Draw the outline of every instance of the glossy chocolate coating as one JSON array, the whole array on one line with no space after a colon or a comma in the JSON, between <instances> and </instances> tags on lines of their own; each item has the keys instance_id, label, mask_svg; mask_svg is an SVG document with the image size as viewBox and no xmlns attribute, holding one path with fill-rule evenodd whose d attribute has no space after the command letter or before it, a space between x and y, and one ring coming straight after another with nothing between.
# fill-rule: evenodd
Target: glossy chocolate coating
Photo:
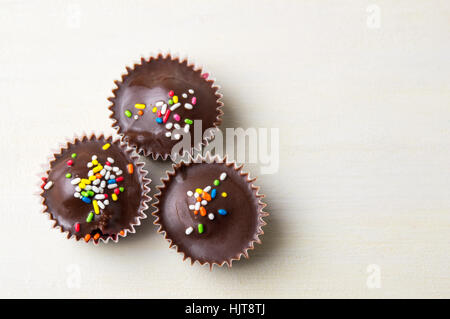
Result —
<instances>
[{"instance_id":1,"label":"glossy chocolate coating","mask_svg":"<svg viewBox=\"0 0 450 319\"><path fill-rule=\"evenodd\" d=\"M119 88L113 91L114 97L108 99L113 103L110 108L113 112L112 118L118 122L113 125L119 125L119 133L123 133L126 141L132 146L136 146L139 152L143 151L145 155L154 154L160 154L165 158L170 154L173 146L180 141L164 135L167 131L164 124L156 123L157 113L151 112L157 101L169 101L169 91L174 91L182 105L171 113L168 122L177 123L183 128L185 124L183 119L202 120L202 137L205 130L220 124L220 112L217 108L222 104L217 100L220 96L216 95L217 87L212 87L213 81L202 78L200 70L195 70L184 62L167 58L160 57L149 61L144 61L142 65L138 65L123 78L123 82L117 83ZM136 103L146 105L143 115L136 120L133 116L139 112L135 107ZM185 109L184 103L190 103L194 95L197 100L192 110ZM193 128L191 124L191 146L194 146ZM125 115L125 110L130 110L134 115L130 118ZM177 122L173 117L174 113L181 116L181 121ZM189 88L195 90L193 95L188 93ZM183 92L189 94L186 99L182 97Z\"/></svg>"},{"instance_id":2,"label":"glossy chocolate coating","mask_svg":"<svg viewBox=\"0 0 450 319\"><path fill-rule=\"evenodd\" d=\"M166 187L162 189L158 206L159 211L156 215L160 218L158 222L166 233L166 237L182 252L193 260L197 260L201 263L221 264L237 257L249 247L253 241L258 241L259 228L264 223L260 220L262 207L254 189L244 176L232 166L218 163L199 163L187 166L183 165L176 169L176 174L166 183ZM198 188L203 189L209 185L217 190L217 196L205 206L207 212L206 216L196 215L188 206L195 203L194 195L190 197L186 194L189 190L194 191ZM213 181L218 179L222 172L226 172L228 176L219 186L214 186ZM185 229L192 226L194 230L190 235L186 235ZM204 232L200 234L197 227L200 223L204 225ZM224 209L229 213L224 216L217 213L219 209ZM213 221L208 218L208 213L213 213L215 217ZM221 196L222 192L228 193L226 198Z\"/></svg>"},{"instance_id":3,"label":"glossy chocolate coating","mask_svg":"<svg viewBox=\"0 0 450 319\"><path fill-rule=\"evenodd\" d=\"M64 149L61 154L55 155L55 160L51 163L51 167L48 173L48 180L54 183L50 189L43 192L42 196L44 197L47 210L63 231L68 231L69 235L75 235L78 240L88 234L94 235L100 233L102 238L115 237L119 232L125 229L130 229L130 224L135 224L145 192L141 174L135 163L130 157L130 151L126 151L118 142L112 143L110 139L102 138L89 140L86 138L81 141L77 139L74 144L70 144L68 149ZM109 204L104 209L100 209L100 214L96 215L90 223L86 221L88 214L94 210L92 204L87 204L80 199L74 197L76 185L71 185L71 180L78 178L87 178L89 170L87 163L92 161L92 155L97 155L100 164L104 165L108 157L115 159L112 166L116 166L123 171L124 180L117 184L124 187L124 192L118 195L118 200L114 202L111 196L113 190L105 188L105 193L109 195ZM128 163L133 163L134 169L133 175L128 173L127 168ZM80 223L80 232L75 232L75 223ZM101 149L107 143L111 143L110 149L105 150ZM67 164L68 160L73 160L72 167ZM72 173L71 178L66 178L66 173ZM74 153L78 154L75 159L70 156Z\"/></svg>"}]
</instances>

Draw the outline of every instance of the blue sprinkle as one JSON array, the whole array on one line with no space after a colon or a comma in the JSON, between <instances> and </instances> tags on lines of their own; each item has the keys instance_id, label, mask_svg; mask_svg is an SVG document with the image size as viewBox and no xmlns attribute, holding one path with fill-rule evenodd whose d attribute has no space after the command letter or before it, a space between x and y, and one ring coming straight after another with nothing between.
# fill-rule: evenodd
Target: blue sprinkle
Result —
<instances>
[{"instance_id":1,"label":"blue sprinkle","mask_svg":"<svg viewBox=\"0 0 450 319\"><path fill-rule=\"evenodd\" d=\"M109 181L108 179L108 184L115 184L116 183L116 179L110 179Z\"/></svg>"},{"instance_id":2,"label":"blue sprinkle","mask_svg":"<svg viewBox=\"0 0 450 319\"><path fill-rule=\"evenodd\" d=\"M83 202L88 203L86 204L90 204L91 203L91 199L87 197L82 197Z\"/></svg>"},{"instance_id":3,"label":"blue sprinkle","mask_svg":"<svg viewBox=\"0 0 450 319\"><path fill-rule=\"evenodd\" d=\"M215 198L217 193L216 189L213 189L211 192L211 198L214 199Z\"/></svg>"},{"instance_id":4,"label":"blue sprinkle","mask_svg":"<svg viewBox=\"0 0 450 319\"><path fill-rule=\"evenodd\" d=\"M225 215L223 216L227 215L227 211L224 209L219 209L218 212L220 215Z\"/></svg>"},{"instance_id":5,"label":"blue sprinkle","mask_svg":"<svg viewBox=\"0 0 450 319\"><path fill-rule=\"evenodd\" d=\"M163 119L159 117L157 119L156 117L156 122L160 124L164 123L163 122Z\"/></svg>"}]
</instances>

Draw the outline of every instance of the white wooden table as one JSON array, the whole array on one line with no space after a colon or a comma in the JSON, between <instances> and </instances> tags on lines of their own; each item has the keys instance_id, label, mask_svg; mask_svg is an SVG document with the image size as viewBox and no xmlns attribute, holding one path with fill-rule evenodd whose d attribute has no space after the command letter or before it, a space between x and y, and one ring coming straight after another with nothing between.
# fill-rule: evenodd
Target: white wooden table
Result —
<instances>
[{"instance_id":1,"label":"white wooden table","mask_svg":"<svg viewBox=\"0 0 450 319\"><path fill-rule=\"evenodd\" d=\"M1 132L0 297L176 297L236 297L349 297L366 298L389 297L450 297L449 253L450 231L450 3L446 1L195 1L176 1L168 4L164 1L0 1L0 70ZM213 271L184 262L156 230L150 218L136 232L119 243L96 247L64 238L41 212L39 200L33 195L40 166L58 143L76 133L95 131L113 134L106 108L114 79L119 78L126 66L160 49L187 55L206 67L222 86L225 108L223 127L280 128L279 169L276 174L260 175L259 165L248 165L266 195L270 214L261 246L257 246L250 259L236 262L231 270L224 268ZM154 188L167 164L148 161Z\"/></svg>"}]
</instances>

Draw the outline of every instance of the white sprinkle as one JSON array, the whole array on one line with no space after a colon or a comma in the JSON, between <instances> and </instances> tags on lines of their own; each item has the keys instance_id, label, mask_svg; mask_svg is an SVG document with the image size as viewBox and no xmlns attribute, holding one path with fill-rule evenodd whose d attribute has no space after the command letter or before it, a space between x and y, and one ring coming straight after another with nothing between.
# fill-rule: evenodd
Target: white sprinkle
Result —
<instances>
[{"instance_id":1,"label":"white sprinkle","mask_svg":"<svg viewBox=\"0 0 450 319\"><path fill-rule=\"evenodd\" d=\"M98 187L94 186L93 185L92 189L95 193L99 193L100 191Z\"/></svg>"},{"instance_id":2,"label":"white sprinkle","mask_svg":"<svg viewBox=\"0 0 450 319\"><path fill-rule=\"evenodd\" d=\"M85 188L86 191L92 190L92 186L90 185L86 185Z\"/></svg>"},{"instance_id":3,"label":"white sprinkle","mask_svg":"<svg viewBox=\"0 0 450 319\"><path fill-rule=\"evenodd\" d=\"M75 198L80 198L81 196L82 195L78 192L75 192L74 195Z\"/></svg>"},{"instance_id":4,"label":"white sprinkle","mask_svg":"<svg viewBox=\"0 0 450 319\"><path fill-rule=\"evenodd\" d=\"M101 200L105 199L105 195L101 194L97 194L99 195L95 195L95 199L97 200Z\"/></svg>"},{"instance_id":5,"label":"white sprinkle","mask_svg":"<svg viewBox=\"0 0 450 319\"><path fill-rule=\"evenodd\" d=\"M101 183L100 187L103 188L106 186L106 181L101 181Z\"/></svg>"},{"instance_id":6,"label":"white sprinkle","mask_svg":"<svg viewBox=\"0 0 450 319\"><path fill-rule=\"evenodd\" d=\"M72 180L71 183L72 185L76 185L80 183L81 182L81 178L76 178Z\"/></svg>"},{"instance_id":7,"label":"white sprinkle","mask_svg":"<svg viewBox=\"0 0 450 319\"><path fill-rule=\"evenodd\" d=\"M119 168L117 167L113 167L113 169L111 169L115 172L118 172L119 170Z\"/></svg>"},{"instance_id":8,"label":"white sprinkle","mask_svg":"<svg viewBox=\"0 0 450 319\"><path fill-rule=\"evenodd\" d=\"M77 192L81 192L81 188L80 187L76 187L75 189Z\"/></svg>"},{"instance_id":9,"label":"white sprinkle","mask_svg":"<svg viewBox=\"0 0 450 319\"><path fill-rule=\"evenodd\" d=\"M203 191L205 192L209 192L211 190L211 186L208 186L204 188Z\"/></svg>"},{"instance_id":10,"label":"white sprinkle","mask_svg":"<svg viewBox=\"0 0 450 319\"><path fill-rule=\"evenodd\" d=\"M182 96L183 98L187 98L189 96L185 93L183 93Z\"/></svg>"},{"instance_id":11,"label":"white sprinkle","mask_svg":"<svg viewBox=\"0 0 450 319\"><path fill-rule=\"evenodd\" d=\"M111 171L112 169L112 167L107 165L103 167L108 171Z\"/></svg>"},{"instance_id":12,"label":"white sprinkle","mask_svg":"<svg viewBox=\"0 0 450 319\"><path fill-rule=\"evenodd\" d=\"M187 196L191 197L193 194L193 192L191 191L187 191Z\"/></svg>"},{"instance_id":13,"label":"white sprinkle","mask_svg":"<svg viewBox=\"0 0 450 319\"><path fill-rule=\"evenodd\" d=\"M190 227L185 230L186 235L190 235L193 231L193 227Z\"/></svg>"},{"instance_id":14,"label":"white sprinkle","mask_svg":"<svg viewBox=\"0 0 450 319\"><path fill-rule=\"evenodd\" d=\"M186 109L190 110L194 107L189 103L185 103L184 106Z\"/></svg>"},{"instance_id":15,"label":"white sprinkle","mask_svg":"<svg viewBox=\"0 0 450 319\"><path fill-rule=\"evenodd\" d=\"M161 109L161 114L164 115L166 113L167 109L167 104L164 104Z\"/></svg>"},{"instance_id":16,"label":"white sprinkle","mask_svg":"<svg viewBox=\"0 0 450 319\"><path fill-rule=\"evenodd\" d=\"M110 177L110 179L114 179L117 177L115 175L111 174Z\"/></svg>"},{"instance_id":17,"label":"white sprinkle","mask_svg":"<svg viewBox=\"0 0 450 319\"><path fill-rule=\"evenodd\" d=\"M103 201L104 205L109 205L109 199L108 201L107 199Z\"/></svg>"},{"instance_id":18,"label":"white sprinkle","mask_svg":"<svg viewBox=\"0 0 450 319\"><path fill-rule=\"evenodd\" d=\"M98 206L102 209L105 209L105 204L104 206L103 202L99 201L97 202Z\"/></svg>"},{"instance_id":19,"label":"white sprinkle","mask_svg":"<svg viewBox=\"0 0 450 319\"><path fill-rule=\"evenodd\" d=\"M105 177L104 176L105 180L109 180L110 176L110 171L107 171Z\"/></svg>"},{"instance_id":20,"label":"white sprinkle","mask_svg":"<svg viewBox=\"0 0 450 319\"><path fill-rule=\"evenodd\" d=\"M93 161L98 159L99 158L95 155L93 155L92 158Z\"/></svg>"},{"instance_id":21,"label":"white sprinkle","mask_svg":"<svg viewBox=\"0 0 450 319\"><path fill-rule=\"evenodd\" d=\"M96 186L100 184L101 180L99 179L97 179L93 181L92 184Z\"/></svg>"},{"instance_id":22,"label":"white sprinkle","mask_svg":"<svg viewBox=\"0 0 450 319\"><path fill-rule=\"evenodd\" d=\"M136 114L134 117L135 120L138 120L139 118L138 114L137 116Z\"/></svg>"},{"instance_id":23,"label":"white sprinkle","mask_svg":"<svg viewBox=\"0 0 450 319\"><path fill-rule=\"evenodd\" d=\"M194 194L195 199L196 198L200 197L199 196L199 195L196 191Z\"/></svg>"},{"instance_id":24,"label":"white sprinkle","mask_svg":"<svg viewBox=\"0 0 450 319\"><path fill-rule=\"evenodd\" d=\"M213 213L209 213L211 214L208 214L208 218L211 220L214 220L215 217Z\"/></svg>"},{"instance_id":25,"label":"white sprinkle","mask_svg":"<svg viewBox=\"0 0 450 319\"><path fill-rule=\"evenodd\" d=\"M91 162L90 161L87 165L88 168L92 168L93 167L93 163Z\"/></svg>"},{"instance_id":26,"label":"white sprinkle","mask_svg":"<svg viewBox=\"0 0 450 319\"><path fill-rule=\"evenodd\" d=\"M122 175L123 171L122 173L122 170L120 170L116 172L117 177L118 176Z\"/></svg>"},{"instance_id":27,"label":"white sprinkle","mask_svg":"<svg viewBox=\"0 0 450 319\"><path fill-rule=\"evenodd\" d=\"M174 124L175 129L179 129L182 127L177 123Z\"/></svg>"},{"instance_id":28,"label":"white sprinkle","mask_svg":"<svg viewBox=\"0 0 450 319\"><path fill-rule=\"evenodd\" d=\"M189 124L186 124L184 128L184 132L187 133L189 132L190 126Z\"/></svg>"},{"instance_id":29,"label":"white sprinkle","mask_svg":"<svg viewBox=\"0 0 450 319\"><path fill-rule=\"evenodd\" d=\"M104 193L104 188L100 188L102 187L98 188L100 189L100 193L104 194L102 193Z\"/></svg>"},{"instance_id":30,"label":"white sprinkle","mask_svg":"<svg viewBox=\"0 0 450 319\"><path fill-rule=\"evenodd\" d=\"M166 132L165 135L167 137L171 137L172 132L171 134L171 132Z\"/></svg>"},{"instance_id":31,"label":"white sprinkle","mask_svg":"<svg viewBox=\"0 0 450 319\"><path fill-rule=\"evenodd\" d=\"M174 136L176 140L180 139L181 137L181 135L179 134L175 134Z\"/></svg>"},{"instance_id":32,"label":"white sprinkle","mask_svg":"<svg viewBox=\"0 0 450 319\"><path fill-rule=\"evenodd\" d=\"M226 179L227 175L224 171L220 176L220 180L222 181Z\"/></svg>"},{"instance_id":33,"label":"white sprinkle","mask_svg":"<svg viewBox=\"0 0 450 319\"><path fill-rule=\"evenodd\" d=\"M188 91L190 94L194 94L194 90L193 89L189 89Z\"/></svg>"},{"instance_id":34,"label":"white sprinkle","mask_svg":"<svg viewBox=\"0 0 450 319\"><path fill-rule=\"evenodd\" d=\"M195 210L199 211L198 210L200 209L201 203L200 202L196 202L195 206Z\"/></svg>"},{"instance_id":35,"label":"white sprinkle","mask_svg":"<svg viewBox=\"0 0 450 319\"><path fill-rule=\"evenodd\" d=\"M173 111L177 109L177 108L181 106L181 103L177 103L175 104L170 107L171 112L172 111Z\"/></svg>"},{"instance_id":36,"label":"white sprinkle","mask_svg":"<svg viewBox=\"0 0 450 319\"><path fill-rule=\"evenodd\" d=\"M202 206L205 206L209 203L205 200L202 200L201 203Z\"/></svg>"},{"instance_id":37,"label":"white sprinkle","mask_svg":"<svg viewBox=\"0 0 450 319\"><path fill-rule=\"evenodd\" d=\"M154 104L158 107L163 105L165 103L163 101L159 101Z\"/></svg>"},{"instance_id":38,"label":"white sprinkle","mask_svg":"<svg viewBox=\"0 0 450 319\"><path fill-rule=\"evenodd\" d=\"M108 156L107 161L110 162L112 164L115 162L113 158L109 157Z\"/></svg>"},{"instance_id":39,"label":"white sprinkle","mask_svg":"<svg viewBox=\"0 0 450 319\"><path fill-rule=\"evenodd\" d=\"M94 175L93 170L90 170L88 173L88 177L90 177Z\"/></svg>"},{"instance_id":40,"label":"white sprinkle","mask_svg":"<svg viewBox=\"0 0 450 319\"><path fill-rule=\"evenodd\" d=\"M189 205L189 209L192 210L196 209L195 208L195 205Z\"/></svg>"},{"instance_id":41,"label":"white sprinkle","mask_svg":"<svg viewBox=\"0 0 450 319\"><path fill-rule=\"evenodd\" d=\"M109 189L114 189L118 187L118 185L116 184L110 184L106 187Z\"/></svg>"},{"instance_id":42,"label":"white sprinkle","mask_svg":"<svg viewBox=\"0 0 450 319\"><path fill-rule=\"evenodd\" d=\"M173 127L173 123L172 122L168 122L168 124L167 122L165 126L166 128L167 129L171 129Z\"/></svg>"},{"instance_id":43,"label":"white sprinkle","mask_svg":"<svg viewBox=\"0 0 450 319\"><path fill-rule=\"evenodd\" d=\"M54 182L50 181L44 186L45 191L46 190L50 189L53 185L53 183Z\"/></svg>"},{"instance_id":44,"label":"white sprinkle","mask_svg":"<svg viewBox=\"0 0 450 319\"><path fill-rule=\"evenodd\" d=\"M106 169L102 169L100 173L102 176L105 176L106 172Z\"/></svg>"}]
</instances>

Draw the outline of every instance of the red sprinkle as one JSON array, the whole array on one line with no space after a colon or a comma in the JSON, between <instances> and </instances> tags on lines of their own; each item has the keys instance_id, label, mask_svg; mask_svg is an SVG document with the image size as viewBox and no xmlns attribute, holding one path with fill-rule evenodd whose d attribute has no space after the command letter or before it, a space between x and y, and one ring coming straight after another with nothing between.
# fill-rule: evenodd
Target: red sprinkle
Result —
<instances>
[{"instance_id":1,"label":"red sprinkle","mask_svg":"<svg viewBox=\"0 0 450 319\"><path fill-rule=\"evenodd\" d=\"M157 117L161 117L161 112L162 111L158 110L157 115Z\"/></svg>"},{"instance_id":2,"label":"red sprinkle","mask_svg":"<svg viewBox=\"0 0 450 319\"><path fill-rule=\"evenodd\" d=\"M174 95L174 91L172 90L170 91L168 92L170 93L168 93L170 97L173 97Z\"/></svg>"},{"instance_id":3,"label":"red sprinkle","mask_svg":"<svg viewBox=\"0 0 450 319\"><path fill-rule=\"evenodd\" d=\"M46 184L47 183L44 183L41 185L41 189L45 189L44 188Z\"/></svg>"},{"instance_id":4,"label":"red sprinkle","mask_svg":"<svg viewBox=\"0 0 450 319\"><path fill-rule=\"evenodd\" d=\"M111 166L111 163L107 161L104 163L108 166Z\"/></svg>"},{"instance_id":5,"label":"red sprinkle","mask_svg":"<svg viewBox=\"0 0 450 319\"><path fill-rule=\"evenodd\" d=\"M197 100L196 97L192 97L191 103L194 105L195 105Z\"/></svg>"},{"instance_id":6,"label":"red sprinkle","mask_svg":"<svg viewBox=\"0 0 450 319\"><path fill-rule=\"evenodd\" d=\"M41 179L45 184L48 180L48 178L46 177L42 177Z\"/></svg>"},{"instance_id":7,"label":"red sprinkle","mask_svg":"<svg viewBox=\"0 0 450 319\"><path fill-rule=\"evenodd\" d=\"M171 111L168 109L164 115L163 119L163 123L166 123L169 117Z\"/></svg>"},{"instance_id":8,"label":"red sprinkle","mask_svg":"<svg viewBox=\"0 0 450 319\"><path fill-rule=\"evenodd\" d=\"M68 166L72 166L73 164L73 160L68 160L67 163Z\"/></svg>"},{"instance_id":9,"label":"red sprinkle","mask_svg":"<svg viewBox=\"0 0 450 319\"><path fill-rule=\"evenodd\" d=\"M116 177L116 182L120 182L124 180L124 178L125 177L121 176L117 178Z\"/></svg>"},{"instance_id":10,"label":"red sprinkle","mask_svg":"<svg viewBox=\"0 0 450 319\"><path fill-rule=\"evenodd\" d=\"M203 78L206 79L209 77L209 73L204 73L204 75L203 73L201 77Z\"/></svg>"},{"instance_id":11,"label":"red sprinkle","mask_svg":"<svg viewBox=\"0 0 450 319\"><path fill-rule=\"evenodd\" d=\"M120 194L120 189L118 188L117 187L114 191L115 194L118 195Z\"/></svg>"},{"instance_id":12,"label":"red sprinkle","mask_svg":"<svg viewBox=\"0 0 450 319\"><path fill-rule=\"evenodd\" d=\"M109 198L108 197L108 194L104 194L105 199Z\"/></svg>"},{"instance_id":13,"label":"red sprinkle","mask_svg":"<svg viewBox=\"0 0 450 319\"><path fill-rule=\"evenodd\" d=\"M81 224L77 223L75 225L75 231L78 232L80 231L80 225Z\"/></svg>"}]
</instances>

